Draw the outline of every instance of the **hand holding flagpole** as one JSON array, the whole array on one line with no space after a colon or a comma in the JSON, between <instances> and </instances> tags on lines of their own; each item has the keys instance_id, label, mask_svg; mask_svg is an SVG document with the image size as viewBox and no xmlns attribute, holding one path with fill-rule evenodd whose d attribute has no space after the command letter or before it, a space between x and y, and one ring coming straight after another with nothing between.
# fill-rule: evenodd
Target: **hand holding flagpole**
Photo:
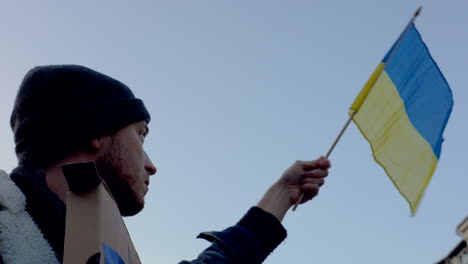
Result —
<instances>
[{"instance_id":1,"label":"hand holding flagpole","mask_svg":"<svg viewBox=\"0 0 468 264\"><path fill-rule=\"evenodd\" d=\"M349 125L351 121L355 114L355 112L351 114L351 115L344 126L339 134L333 143L329 150L325 156L326 159L329 159L328 158L335 147L342 136ZM299 204L303 202L304 197L304 193L301 193L300 197L299 198L296 202L292 210L295 211Z\"/></svg>"}]
</instances>

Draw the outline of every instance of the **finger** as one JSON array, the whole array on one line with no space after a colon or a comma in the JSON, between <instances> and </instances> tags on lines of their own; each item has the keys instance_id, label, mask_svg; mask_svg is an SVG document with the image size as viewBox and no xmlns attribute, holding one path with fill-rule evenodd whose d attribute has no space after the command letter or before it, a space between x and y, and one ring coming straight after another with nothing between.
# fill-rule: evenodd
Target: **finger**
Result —
<instances>
[{"instance_id":1,"label":"finger","mask_svg":"<svg viewBox=\"0 0 468 264\"><path fill-rule=\"evenodd\" d=\"M329 169L331 166L331 162L327 159L324 158L324 159L319 160L318 165L320 167L324 169Z\"/></svg>"},{"instance_id":2,"label":"finger","mask_svg":"<svg viewBox=\"0 0 468 264\"><path fill-rule=\"evenodd\" d=\"M315 183L305 183L307 184L303 184L299 187L301 191L307 194L307 193L316 192L320 187L320 185Z\"/></svg>"},{"instance_id":3,"label":"finger","mask_svg":"<svg viewBox=\"0 0 468 264\"><path fill-rule=\"evenodd\" d=\"M316 184L312 184L308 183L301 186L300 187L300 188L303 194L304 192L304 197L303 202L306 202L317 196L319 192L320 186Z\"/></svg>"},{"instance_id":4,"label":"finger","mask_svg":"<svg viewBox=\"0 0 468 264\"><path fill-rule=\"evenodd\" d=\"M307 178L302 180L302 185L311 184L316 184L320 186L322 186L325 182L326 181L322 178Z\"/></svg>"},{"instance_id":5,"label":"finger","mask_svg":"<svg viewBox=\"0 0 468 264\"><path fill-rule=\"evenodd\" d=\"M303 173L303 178L323 178L327 176L328 176L328 169L316 169L308 171L307 171Z\"/></svg>"},{"instance_id":6,"label":"finger","mask_svg":"<svg viewBox=\"0 0 468 264\"><path fill-rule=\"evenodd\" d=\"M319 165L320 160L321 162L321 158L318 158L320 159L309 161L301 161L301 163L300 163L302 166L304 170L308 170L317 168Z\"/></svg>"},{"instance_id":7,"label":"finger","mask_svg":"<svg viewBox=\"0 0 468 264\"><path fill-rule=\"evenodd\" d=\"M303 167L303 169L307 171L308 170L314 169L319 167L327 169L331 167L331 165L330 161L326 158L322 156L321 157L315 160L309 161L300 161L300 163Z\"/></svg>"}]
</instances>

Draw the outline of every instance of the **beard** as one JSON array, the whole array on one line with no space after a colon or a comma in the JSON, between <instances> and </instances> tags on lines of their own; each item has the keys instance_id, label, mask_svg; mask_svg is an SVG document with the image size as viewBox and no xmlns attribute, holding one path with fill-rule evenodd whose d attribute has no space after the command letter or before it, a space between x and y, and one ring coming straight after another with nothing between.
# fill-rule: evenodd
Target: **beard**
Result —
<instances>
[{"instance_id":1,"label":"beard","mask_svg":"<svg viewBox=\"0 0 468 264\"><path fill-rule=\"evenodd\" d=\"M124 165L125 163L125 150L121 144L118 137L112 137L110 148L101 156L95 162L99 175L105 182L109 188L122 216L133 216L140 212L144 206L144 201L138 197L137 193L131 187L133 183L131 180L134 179L132 173L125 173L132 170Z\"/></svg>"}]
</instances>

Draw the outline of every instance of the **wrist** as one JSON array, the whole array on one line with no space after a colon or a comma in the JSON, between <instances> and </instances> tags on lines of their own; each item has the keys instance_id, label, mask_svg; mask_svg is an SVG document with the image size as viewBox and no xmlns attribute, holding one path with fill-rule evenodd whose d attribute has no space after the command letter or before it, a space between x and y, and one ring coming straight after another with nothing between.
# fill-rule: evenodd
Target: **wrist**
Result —
<instances>
[{"instance_id":1,"label":"wrist","mask_svg":"<svg viewBox=\"0 0 468 264\"><path fill-rule=\"evenodd\" d=\"M257 206L265 211L270 213L273 215L281 222L289 209L292 205L289 195L288 190L285 185L278 181L270 187L263 197L258 203Z\"/></svg>"}]
</instances>

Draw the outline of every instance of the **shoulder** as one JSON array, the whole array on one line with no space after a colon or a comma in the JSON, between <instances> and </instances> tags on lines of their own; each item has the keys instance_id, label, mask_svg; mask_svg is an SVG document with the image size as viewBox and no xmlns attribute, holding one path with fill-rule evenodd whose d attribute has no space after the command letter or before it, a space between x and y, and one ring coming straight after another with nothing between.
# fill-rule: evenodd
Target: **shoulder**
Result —
<instances>
[{"instance_id":1,"label":"shoulder","mask_svg":"<svg viewBox=\"0 0 468 264\"><path fill-rule=\"evenodd\" d=\"M25 209L26 201L25 195L21 191L11 179L8 173L0 169L0 204L5 210L5 208L9 210L14 213L17 213Z\"/></svg>"}]
</instances>

